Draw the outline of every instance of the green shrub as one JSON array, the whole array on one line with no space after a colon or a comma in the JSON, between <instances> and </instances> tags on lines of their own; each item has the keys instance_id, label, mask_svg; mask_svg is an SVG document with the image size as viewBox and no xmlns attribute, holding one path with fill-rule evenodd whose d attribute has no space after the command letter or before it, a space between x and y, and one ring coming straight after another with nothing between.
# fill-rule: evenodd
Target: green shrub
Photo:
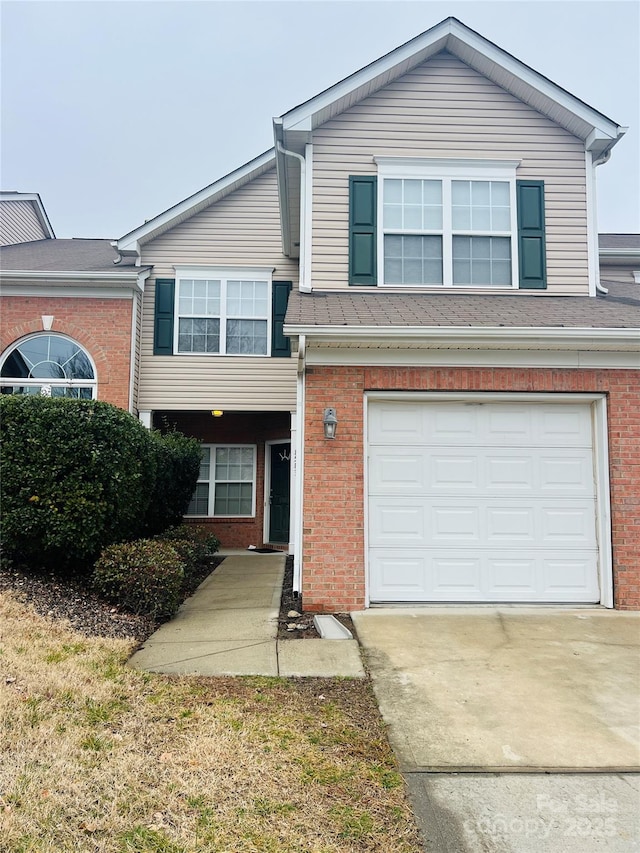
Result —
<instances>
[{"instance_id":1,"label":"green shrub","mask_svg":"<svg viewBox=\"0 0 640 853\"><path fill-rule=\"evenodd\" d=\"M134 613L158 617L172 616L181 601L181 591L184 579L183 564L178 554L169 542L143 539L111 546L104 550L95 564L92 580L94 589L109 600Z\"/></svg>"},{"instance_id":2,"label":"green shrub","mask_svg":"<svg viewBox=\"0 0 640 853\"><path fill-rule=\"evenodd\" d=\"M189 524L184 524L169 528L157 537L160 541L169 542L174 548L183 561L185 576L188 577L195 573L200 566L219 549L220 543L216 536L207 532L205 528Z\"/></svg>"},{"instance_id":3,"label":"green shrub","mask_svg":"<svg viewBox=\"0 0 640 853\"><path fill-rule=\"evenodd\" d=\"M152 536L160 533L168 527L180 524L186 512L197 483L201 459L200 443L195 439L174 431L163 434L157 430L150 433L156 457L156 466L157 472L153 496L147 510L145 521L145 535Z\"/></svg>"},{"instance_id":4,"label":"green shrub","mask_svg":"<svg viewBox=\"0 0 640 853\"><path fill-rule=\"evenodd\" d=\"M9 554L39 565L89 567L105 545L142 536L145 513L150 503L156 477L156 459L155 446L148 432L137 419L121 409L104 402L27 396L3 395L0 399L2 458L0 498L2 502L1 533L4 547Z\"/></svg>"}]
</instances>

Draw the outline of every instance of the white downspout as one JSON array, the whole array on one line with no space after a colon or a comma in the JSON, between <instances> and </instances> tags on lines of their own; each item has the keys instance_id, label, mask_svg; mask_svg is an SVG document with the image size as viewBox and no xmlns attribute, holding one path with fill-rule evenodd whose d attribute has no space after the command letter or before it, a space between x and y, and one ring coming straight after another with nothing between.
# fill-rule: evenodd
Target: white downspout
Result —
<instances>
[{"instance_id":1,"label":"white downspout","mask_svg":"<svg viewBox=\"0 0 640 853\"><path fill-rule=\"evenodd\" d=\"M293 593L300 593L302 588L302 557L303 535L303 509L304 451L305 379L306 335L299 335L298 350L296 400L296 428L294 456L295 484L295 508Z\"/></svg>"},{"instance_id":2,"label":"white downspout","mask_svg":"<svg viewBox=\"0 0 640 853\"><path fill-rule=\"evenodd\" d=\"M287 156L293 157L299 160L301 169L300 182L300 257L299 288L300 292L306 293L310 293L312 290L309 280L309 260L307 256L307 242L306 238L307 232L306 198L307 190L306 161L304 157L296 152L284 148L281 142L277 141L277 150L281 153Z\"/></svg>"},{"instance_id":3,"label":"white downspout","mask_svg":"<svg viewBox=\"0 0 640 853\"><path fill-rule=\"evenodd\" d=\"M588 221L591 230L588 235L589 245L589 260L593 259L593 272L595 288L594 296L596 292L606 295L609 291L601 285L600 280L599 246L598 241L597 214L596 167L605 163L610 159L611 151L607 150L603 155L594 158L590 151L586 151L587 167L587 176L586 188L588 215ZM591 167L589 176L589 164Z\"/></svg>"}]
</instances>

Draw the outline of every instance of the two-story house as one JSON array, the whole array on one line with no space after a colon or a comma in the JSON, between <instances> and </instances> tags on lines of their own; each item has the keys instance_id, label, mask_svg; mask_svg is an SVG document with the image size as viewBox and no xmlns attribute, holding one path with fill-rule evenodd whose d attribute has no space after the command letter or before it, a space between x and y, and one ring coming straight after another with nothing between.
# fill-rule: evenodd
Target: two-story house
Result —
<instances>
[{"instance_id":1,"label":"two-story house","mask_svg":"<svg viewBox=\"0 0 640 853\"><path fill-rule=\"evenodd\" d=\"M149 427L178 428L203 441L203 463L188 517L212 525L226 546L277 545L295 553L295 580L306 609L336 611L389 602L499 602L588 603L640 608L640 468L640 295L627 258L626 279L601 285L595 198L595 168L606 161L624 129L451 17L440 24L273 121L275 148L139 227L115 243L116 262L140 273L141 306L131 318L130 406Z\"/></svg>"}]
</instances>

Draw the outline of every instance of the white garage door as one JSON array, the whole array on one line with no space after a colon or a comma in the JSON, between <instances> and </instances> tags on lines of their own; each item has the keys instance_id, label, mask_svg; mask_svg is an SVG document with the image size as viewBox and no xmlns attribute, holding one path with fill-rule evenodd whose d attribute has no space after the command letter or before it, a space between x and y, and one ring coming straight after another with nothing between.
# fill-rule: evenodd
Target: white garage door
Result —
<instances>
[{"instance_id":1,"label":"white garage door","mask_svg":"<svg viewBox=\"0 0 640 853\"><path fill-rule=\"evenodd\" d=\"M368 406L368 501L370 596L372 602L409 602L430 601L599 602L596 516L591 412L588 404L512 402L413 402L373 400Z\"/></svg>"}]
</instances>

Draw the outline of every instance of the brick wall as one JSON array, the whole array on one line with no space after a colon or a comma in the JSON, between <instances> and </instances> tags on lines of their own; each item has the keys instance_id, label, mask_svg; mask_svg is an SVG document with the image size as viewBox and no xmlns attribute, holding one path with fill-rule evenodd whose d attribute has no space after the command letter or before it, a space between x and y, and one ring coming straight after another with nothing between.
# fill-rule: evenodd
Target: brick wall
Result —
<instances>
[{"instance_id":1,"label":"brick wall","mask_svg":"<svg viewBox=\"0 0 640 853\"><path fill-rule=\"evenodd\" d=\"M312 367L307 370L306 387L303 556L303 600L305 609L318 612L362 609L365 604L363 395L367 390L569 392L606 393L608 397L608 427L615 606L619 609L640 609L640 376L633 370L598 370L467 368ZM336 406L339 421L336 441L326 441L323 436L322 416L325 406Z\"/></svg>"},{"instance_id":2,"label":"brick wall","mask_svg":"<svg viewBox=\"0 0 640 853\"><path fill-rule=\"evenodd\" d=\"M286 412L263 412L257 413L227 412L220 418L213 417L210 412L190 412L156 411L154 415L154 428L174 428L205 443L252 444L257 445L256 500L256 516L252 518L230 519L193 519L191 522L208 527L220 539L223 548L246 548L250 545L263 546L264 513L265 442L271 440L290 440L290 414Z\"/></svg>"},{"instance_id":3,"label":"brick wall","mask_svg":"<svg viewBox=\"0 0 640 853\"><path fill-rule=\"evenodd\" d=\"M43 332L41 315L52 315L54 320L51 332L64 334L81 344L93 358L97 371L98 399L111 403L125 409L129 408L132 304L131 299L111 299L11 296L2 297L0 317L0 353L21 338L36 332Z\"/></svg>"}]
</instances>

